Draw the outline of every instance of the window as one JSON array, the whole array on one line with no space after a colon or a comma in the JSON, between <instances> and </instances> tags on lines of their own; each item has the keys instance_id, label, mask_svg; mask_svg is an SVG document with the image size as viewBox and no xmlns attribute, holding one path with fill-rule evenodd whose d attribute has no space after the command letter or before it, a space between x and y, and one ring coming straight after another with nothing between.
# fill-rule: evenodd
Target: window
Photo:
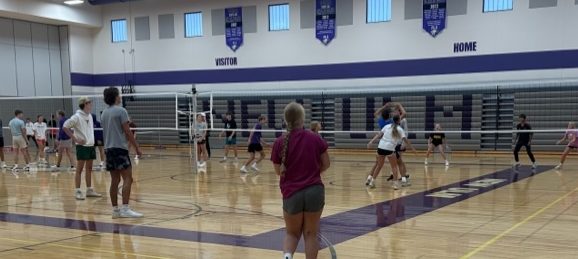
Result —
<instances>
[{"instance_id":1,"label":"window","mask_svg":"<svg viewBox=\"0 0 578 259\"><path fill-rule=\"evenodd\" d=\"M391 0L367 0L367 23L375 23L391 21Z\"/></svg>"},{"instance_id":2,"label":"window","mask_svg":"<svg viewBox=\"0 0 578 259\"><path fill-rule=\"evenodd\" d=\"M128 41L127 23L126 19L120 19L118 20L113 20L112 19L111 24L112 42L115 43Z\"/></svg>"},{"instance_id":3,"label":"window","mask_svg":"<svg viewBox=\"0 0 578 259\"><path fill-rule=\"evenodd\" d=\"M185 38L201 37L203 36L202 13L203 12L195 12L193 13L186 13L185 16Z\"/></svg>"},{"instance_id":4,"label":"window","mask_svg":"<svg viewBox=\"0 0 578 259\"><path fill-rule=\"evenodd\" d=\"M513 0L484 0L483 12L491 12L504 11L508 11L513 10Z\"/></svg>"},{"instance_id":5,"label":"window","mask_svg":"<svg viewBox=\"0 0 578 259\"><path fill-rule=\"evenodd\" d=\"M289 30L290 26L290 17L289 4L280 4L276 5L269 5L269 31L278 31Z\"/></svg>"}]
</instances>

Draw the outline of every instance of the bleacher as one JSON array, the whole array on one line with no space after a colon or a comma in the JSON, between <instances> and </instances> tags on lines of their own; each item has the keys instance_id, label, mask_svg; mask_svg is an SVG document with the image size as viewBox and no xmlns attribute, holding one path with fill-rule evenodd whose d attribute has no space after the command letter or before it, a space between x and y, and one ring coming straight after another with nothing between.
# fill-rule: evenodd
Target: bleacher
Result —
<instances>
[{"instance_id":1,"label":"bleacher","mask_svg":"<svg viewBox=\"0 0 578 259\"><path fill-rule=\"evenodd\" d=\"M233 94L221 93L214 97L212 110L215 128L223 128L222 116L228 111L232 111L240 129L249 129L254 126L259 115L266 115L270 121L263 129L283 129L282 113L285 105L291 101L297 101L304 104L307 114L306 127L311 120L318 120L324 123L326 130L345 131L353 131L349 133L324 134L324 136L332 147L347 149L365 149L368 141L373 137L373 133L358 133L354 131L378 131L376 118L372 114L387 101L401 102L407 110L409 131L426 131L433 130L435 123L441 123L444 130L451 131L509 130L514 128L517 121L517 115L523 113L527 114L534 129L561 129L567 126L568 121L578 120L578 91L575 86L557 87L556 91L546 88L505 88L499 91L494 87L481 88L465 91L450 90L440 91L409 91L386 92L377 90L354 93L340 93L336 91L316 94L294 92L242 94ZM175 107L183 111L189 111L189 98L159 97L153 98L136 97L125 105L138 127L152 128L174 128L176 124L181 129L188 128L188 118L184 115L176 116ZM510 133L497 134L489 133L446 133L451 149L457 151L510 150L514 139ZM172 130L139 135L139 142L146 144L188 144L188 132L184 130L179 132ZM562 137L562 133L539 133L534 136L534 150L557 151L563 149L554 143ZM427 142L427 135L411 133L408 137L418 149L425 149ZM209 98L206 94L198 98L197 111L210 111ZM245 146L249 132L239 133L238 143ZM282 133L267 132L262 135L269 142ZM214 140L210 143L216 148L223 147L223 141ZM211 132L211 138L216 139L220 132Z\"/></svg>"}]
</instances>

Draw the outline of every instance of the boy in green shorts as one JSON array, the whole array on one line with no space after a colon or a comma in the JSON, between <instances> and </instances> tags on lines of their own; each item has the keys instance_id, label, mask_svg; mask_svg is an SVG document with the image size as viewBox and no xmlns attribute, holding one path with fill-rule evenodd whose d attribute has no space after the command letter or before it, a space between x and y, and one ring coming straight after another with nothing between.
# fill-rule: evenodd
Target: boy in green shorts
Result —
<instances>
[{"instance_id":1,"label":"boy in green shorts","mask_svg":"<svg viewBox=\"0 0 578 259\"><path fill-rule=\"evenodd\" d=\"M94 126L93 119L91 115L92 107L92 101L87 97L81 97L79 100L79 110L64 123L63 129L76 145L77 164L75 182L75 198L78 200L84 200L85 196L80 188L83 168L86 168L86 184L87 188L86 197L102 197L102 195L94 191L91 184L92 176L93 160L96 160L96 151L94 146L95 142L94 137Z\"/></svg>"}]
</instances>

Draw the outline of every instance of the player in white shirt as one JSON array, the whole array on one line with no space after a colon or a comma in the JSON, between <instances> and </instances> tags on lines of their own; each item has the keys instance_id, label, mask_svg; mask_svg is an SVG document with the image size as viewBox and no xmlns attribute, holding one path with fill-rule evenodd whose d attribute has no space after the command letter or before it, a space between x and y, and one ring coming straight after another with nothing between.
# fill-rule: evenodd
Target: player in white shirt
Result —
<instances>
[{"instance_id":1,"label":"player in white shirt","mask_svg":"<svg viewBox=\"0 0 578 259\"><path fill-rule=\"evenodd\" d=\"M47 163L45 157L45 149L47 141L46 132L47 134L48 127L46 123L44 122L44 118L41 114L37 117L37 121L33 124L33 130L35 138L36 143L38 147L37 153L38 161L39 163L43 163L45 164Z\"/></svg>"},{"instance_id":2,"label":"player in white shirt","mask_svg":"<svg viewBox=\"0 0 578 259\"><path fill-rule=\"evenodd\" d=\"M381 139L378 146L378 151L377 164L369 180L369 185L371 188L375 188L374 180L379 174L385 162L385 158L387 157L393 172L394 176L393 184L392 185L395 190L399 189L401 184L400 182L401 178L396 155L396 147L400 141L404 142L406 147L408 147L415 152L415 150L407 138L405 133L400 124L401 120L400 116L397 114L393 116L393 123L385 126L382 130L379 135Z\"/></svg>"}]
</instances>

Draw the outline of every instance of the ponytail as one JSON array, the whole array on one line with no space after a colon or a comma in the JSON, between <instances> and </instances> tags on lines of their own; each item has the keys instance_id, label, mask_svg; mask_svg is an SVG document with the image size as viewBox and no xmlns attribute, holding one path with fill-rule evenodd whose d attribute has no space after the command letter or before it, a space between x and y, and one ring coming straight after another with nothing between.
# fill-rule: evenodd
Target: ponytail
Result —
<instances>
[{"instance_id":1,"label":"ponytail","mask_svg":"<svg viewBox=\"0 0 578 259\"><path fill-rule=\"evenodd\" d=\"M392 135L394 139L401 139L401 136L398 130L400 122L400 116L396 114L396 115L393 116L393 121L394 123L392 125Z\"/></svg>"},{"instance_id":2,"label":"ponytail","mask_svg":"<svg viewBox=\"0 0 578 259\"><path fill-rule=\"evenodd\" d=\"M299 127L302 127L304 122L305 116L305 111L302 105L295 102L291 102L285 107L284 114L287 130L283 137L283 143L281 157L281 173L284 174L286 169L286 165L287 159L291 132Z\"/></svg>"}]
</instances>

